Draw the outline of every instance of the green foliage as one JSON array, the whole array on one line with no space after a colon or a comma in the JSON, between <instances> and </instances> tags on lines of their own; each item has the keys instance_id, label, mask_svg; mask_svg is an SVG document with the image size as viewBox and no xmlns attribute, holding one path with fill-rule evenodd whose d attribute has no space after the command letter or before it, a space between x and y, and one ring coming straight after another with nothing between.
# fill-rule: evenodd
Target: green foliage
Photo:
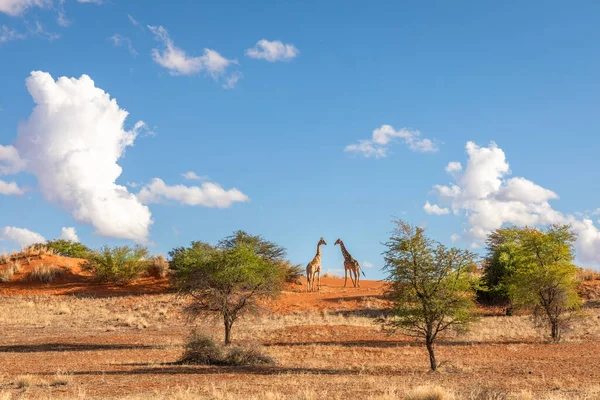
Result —
<instances>
[{"instance_id":1,"label":"green foliage","mask_svg":"<svg viewBox=\"0 0 600 400\"><path fill-rule=\"evenodd\" d=\"M435 360L434 343L440 333L450 329L461 331L465 330L473 319L473 311L475 307L474 296L480 281L470 272L476 255L467 251L454 248L449 249L425 236L424 230L410 225L398 219L394 233L386 244L385 260L386 264L384 268L388 275L387 279L390 283L387 294L394 303L392 311L394 318L384 323L395 329L400 329L406 334L424 339L429 352L431 369L434 370L438 367Z\"/></svg>"},{"instance_id":2,"label":"green foliage","mask_svg":"<svg viewBox=\"0 0 600 400\"><path fill-rule=\"evenodd\" d=\"M88 253L91 251L88 247L78 242L74 242L69 240L57 239L58 240L49 241L42 245L49 249L53 249L54 253L64 257L81 258L87 258Z\"/></svg>"},{"instance_id":3,"label":"green foliage","mask_svg":"<svg viewBox=\"0 0 600 400\"><path fill-rule=\"evenodd\" d=\"M231 340L231 329L233 324L242 313L256 309L256 299L275 296L279 291L283 282L282 270L279 259L273 251L282 254L278 246L272 244L265 246L267 242L256 236L251 236L243 232L238 232L235 237L230 237L223 240L215 247L206 244L196 245L182 251L178 250L176 256L178 266L175 275L175 281L180 293L191 297L193 301L185 310L192 319L207 313L219 315L223 318L225 329L225 343L229 344Z\"/></svg>"},{"instance_id":4,"label":"green foliage","mask_svg":"<svg viewBox=\"0 0 600 400\"><path fill-rule=\"evenodd\" d=\"M508 227L498 229L490 234L486 240L487 246L487 253L484 265L483 278L485 286L488 290L485 292L485 296L496 302L507 302L509 299L508 290L505 284L506 280L511 277L516 267L519 262L516 242L520 233L521 229L516 227Z\"/></svg>"},{"instance_id":5,"label":"green foliage","mask_svg":"<svg viewBox=\"0 0 600 400\"><path fill-rule=\"evenodd\" d=\"M99 250L95 251L89 253L86 261L82 266L83 270L91 271L98 281L120 284L125 284L129 283L138 277L142 271L146 270L149 264L148 259L148 250L143 247L128 247L130 246L114 247L105 246Z\"/></svg>"},{"instance_id":6,"label":"green foliage","mask_svg":"<svg viewBox=\"0 0 600 400\"><path fill-rule=\"evenodd\" d=\"M184 352L179 362L183 364L212 365L235 366L273 364L274 360L265 354L259 346L231 346L224 348L216 343L211 336L201 332L193 331L186 341Z\"/></svg>"},{"instance_id":7,"label":"green foliage","mask_svg":"<svg viewBox=\"0 0 600 400\"><path fill-rule=\"evenodd\" d=\"M576 237L568 225L553 225L545 231L532 228L525 228L520 230L510 248L510 256L515 260L512 272L504 281L510 298L516 306L532 309L534 318L537 325L549 327L553 341L560 341L561 334L564 329L569 327L569 323L582 303L577 292L578 281L577 277L578 269L573 263L574 257L574 244ZM500 258L505 255L501 251Z\"/></svg>"}]
</instances>

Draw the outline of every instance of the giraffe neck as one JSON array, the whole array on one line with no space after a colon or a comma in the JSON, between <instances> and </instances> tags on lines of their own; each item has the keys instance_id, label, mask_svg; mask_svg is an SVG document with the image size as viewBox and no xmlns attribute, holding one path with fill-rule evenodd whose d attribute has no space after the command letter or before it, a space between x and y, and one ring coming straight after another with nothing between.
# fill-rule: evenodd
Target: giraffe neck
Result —
<instances>
[{"instance_id":1,"label":"giraffe neck","mask_svg":"<svg viewBox=\"0 0 600 400\"><path fill-rule=\"evenodd\" d=\"M348 251L346 250L345 246L342 241L340 241L340 245L342 253L345 259L350 259L352 258Z\"/></svg>"},{"instance_id":2,"label":"giraffe neck","mask_svg":"<svg viewBox=\"0 0 600 400\"><path fill-rule=\"evenodd\" d=\"M320 242L317 246L317 250L315 258L316 258L320 259L321 257L321 244Z\"/></svg>"}]
</instances>

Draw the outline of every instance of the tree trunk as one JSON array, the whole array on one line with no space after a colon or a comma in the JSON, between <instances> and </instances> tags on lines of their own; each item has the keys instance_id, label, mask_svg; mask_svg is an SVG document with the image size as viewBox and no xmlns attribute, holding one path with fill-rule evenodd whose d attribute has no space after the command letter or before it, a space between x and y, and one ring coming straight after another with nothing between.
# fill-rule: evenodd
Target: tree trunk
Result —
<instances>
[{"instance_id":1,"label":"tree trunk","mask_svg":"<svg viewBox=\"0 0 600 400\"><path fill-rule=\"evenodd\" d=\"M560 327L558 321L552 320L551 323L551 335L553 342L558 342L560 339Z\"/></svg>"},{"instance_id":2,"label":"tree trunk","mask_svg":"<svg viewBox=\"0 0 600 400\"><path fill-rule=\"evenodd\" d=\"M230 321L225 315L224 319L225 331L225 345L229 345L231 342L231 337L232 321Z\"/></svg>"},{"instance_id":3,"label":"tree trunk","mask_svg":"<svg viewBox=\"0 0 600 400\"><path fill-rule=\"evenodd\" d=\"M434 371L437 369L437 365L435 355L434 347L433 342L430 338L426 338L426 346L429 354L430 366L432 371Z\"/></svg>"}]
</instances>

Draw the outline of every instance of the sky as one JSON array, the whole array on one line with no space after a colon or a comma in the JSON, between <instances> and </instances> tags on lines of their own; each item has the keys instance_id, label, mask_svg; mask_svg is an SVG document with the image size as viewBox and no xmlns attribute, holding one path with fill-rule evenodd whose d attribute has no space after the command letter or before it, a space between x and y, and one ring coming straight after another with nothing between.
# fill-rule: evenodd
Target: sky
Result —
<instances>
[{"instance_id":1,"label":"sky","mask_svg":"<svg viewBox=\"0 0 600 400\"><path fill-rule=\"evenodd\" d=\"M320 236L329 244L323 248L323 270L343 275L343 258L334 240L341 238L371 280L384 278L382 253L396 217L425 228L434 240L484 254L486 233L506 225L545 227L553 223L569 223L577 234L576 257L581 266L600 268L600 170L597 166L600 143L600 2L522 2L428 1L418 2L294 1L188 1L154 2L101 0L0 0L0 252L16 250L31 243L58 238L76 239L89 246L142 244L158 255L197 239L213 243L239 228L286 246L291 262L305 265L313 258Z\"/></svg>"}]
</instances>

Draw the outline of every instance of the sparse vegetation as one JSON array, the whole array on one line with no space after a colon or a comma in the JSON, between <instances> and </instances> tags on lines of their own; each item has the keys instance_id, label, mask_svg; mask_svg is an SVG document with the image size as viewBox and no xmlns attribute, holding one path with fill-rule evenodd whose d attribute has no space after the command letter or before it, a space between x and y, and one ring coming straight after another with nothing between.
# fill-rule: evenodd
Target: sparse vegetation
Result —
<instances>
[{"instance_id":1,"label":"sparse vegetation","mask_svg":"<svg viewBox=\"0 0 600 400\"><path fill-rule=\"evenodd\" d=\"M56 266L57 265L52 263L50 264L42 264L34 267L34 269L27 275L27 279L32 282L52 283L57 277L64 275L64 270Z\"/></svg>"},{"instance_id":2,"label":"sparse vegetation","mask_svg":"<svg viewBox=\"0 0 600 400\"><path fill-rule=\"evenodd\" d=\"M82 264L83 269L91 272L99 282L108 282L118 284L127 284L139 277L141 273L147 269L149 264L148 259L148 250L143 247L134 247L124 246L111 248L105 245L102 249L88 253L87 261Z\"/></svg>"},{"instance_id":3,"label":"sparse vegetation","mask_svg":"<svg viewBox=\"0 0 600 400\"><path fill-rule=\"evenodd\" d=\"M390 284L387 294L394 303L392 319L383 321L385 325L394 329L399 328L407 335L424 339L429 355L431 369L436 370L438 366L435 355L434 345L438 335L448 330L464 331L473 319L475 306L474 297L479 281L468 271L476 256L472 253L454 248L449 249L425 236L424 230L413 226L398 219L396 229L386 245L387 249L385 255L387 278Z\"/></svg>"},{"instance_id":4,"label":"sparse vegetation","mask_svg":"<svg viewBox=\"0 0 600 400\"><path fill-rule=\"evenodd\" d=\"M263 350L257 345L245 346L221 346L217 344L211 336L201 332L195 331L188 337L185 346L185 350L180 362L184 364L216 365L229 366L261 365L274 363L273 359L265 354Z\"/></svg>"},{"instance_id":5,"label":"sparse vegetation","mask_svg":"<svg viewBox=\"0 0 600 400\"><path fill-rule=\"evenodd\" d=\"M195 246L178 253L182 261L176 272L177 285L181 294L191 297L192 301L186 310L190 318L194 319L207 314L219 315L223 319L225 331L225 345L231 344L232 325L245 312L255 310L257 305L257 299L271 297L278 293L283 282L282 271L280 264L286 250L275 244L264 240L258 236L253 236L240 231L221 241L215 248L209 245Z\"/></svg>"}]
</instances>

